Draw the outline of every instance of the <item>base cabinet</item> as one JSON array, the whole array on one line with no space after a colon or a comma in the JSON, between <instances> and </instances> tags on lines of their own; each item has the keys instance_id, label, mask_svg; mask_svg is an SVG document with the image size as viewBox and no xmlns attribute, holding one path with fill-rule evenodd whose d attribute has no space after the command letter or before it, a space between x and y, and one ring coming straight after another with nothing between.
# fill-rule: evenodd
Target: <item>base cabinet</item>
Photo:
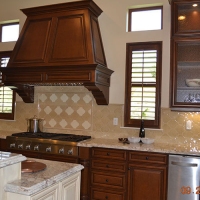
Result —
<instances>
[{"instance_id":1,"label":"base cabinet","mask_svg":"<svg viewBox=\"0 0 200 200\"><path fill-rule=\"evenodd\" d=\"M80 200L80 186L81 172L76 172L78 173L74 174L60 182L53 185L41 191L36 194L29 196L24 195L15 193L7 192L7 200L19 199L22 200Z\"/></svg>"},{"instance_id":2,"label":"base cabinet","mask_svg":"<svg viewBox=\"0 0 200 200\"><path fill-rule=\"evenodd\" d=\"M148 152L125 150L112 149L100 148L92 148L91 173L91 200L167 200L167 176L168 156L167 154Z\"/></svg>"},{"instance_id":3,"label":"base cabinet","mask_svg":"<svg viewBox=\"0 0 200 200\"><path fill-rule=\"evenodd\" d=\"M92 148L92 159L91 166L92 164L91 177L91 200L126 200L127 198L126 193L127 195L127 164L126 162L127 158L127 154L125 150L108 149L102 148Z\"/></svg>"},{"instance_id":4,"label":"base cabinet","mask_svg":"<svg viewBox=\"0 0 200 200\"><path fill-rule=\"evenodd\" d=\"M128 164L129 170L128 174L129 196L129 200L166 200L167 178L167 164L168 158L167 154L148 153L144 152L129 152L129 166Z\"/></svg>"},{"instance_id":5,"label":"base cabinet","mask_svg":"<svg viewBox=\"0 0 200 200\"><path fill-rule=\"evenodd\" d=\"M162 200L166 199L165 196L165 191L164 187L165 179L165 171L166 171L165 167L152 167L136 166L132 165L129 173L129 178L130 182L129 184L130 196L129 200Z\"/></svg>"}]
</instances>

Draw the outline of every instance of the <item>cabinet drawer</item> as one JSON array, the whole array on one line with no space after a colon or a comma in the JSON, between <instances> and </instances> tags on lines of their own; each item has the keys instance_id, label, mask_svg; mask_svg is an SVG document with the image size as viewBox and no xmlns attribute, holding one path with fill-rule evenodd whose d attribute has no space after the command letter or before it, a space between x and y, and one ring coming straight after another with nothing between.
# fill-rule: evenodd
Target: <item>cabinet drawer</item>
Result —
<instances>
[{"instance_id":1,"label":"cabinet drawer","mask_svg":"<svg viewBox=\"0 0 200 200\"><path fill-rule=\"evenodd\" d=\"M102 190L94 188L92 188L91 195L91 199L94 200L125 200L125 192L111 191Z\"/></svg>"},{"instance_id":2,"label":"cabinet drawer","mask_svg":"<svg viewBox=\"0 0 200 200\"><path fill-rule=\"evenodd\" d=\"M167 160L168 158L167 154L153 153L141 152L137 152L131 151L133 152L129 152L129 161L145 162L150 163L163 164L167 164Z\"/></svg>"},{"instance_id":3,"label":"cabinet drawer","mask_svg":"<svg viewBox=\"0 0 200 200\"><path fill-rule=\"evenodd\" d=\"M120 189L125 189L125 175L117 174L105 173L97 172L93 171L92 174L92 180L91 182L93 186L98 185L98 186L102 186L111 188Z\"/></svg>"},{"instance_id":4,"label":"cabinet drawer","mask_svg":"<svg viewBox=\"0 0 200 200\"><path fill-rule=\"evenodd\" d=\"M100 158L109 159L123 160L125 161L127 156L126 155L126 151L120 150L111 149L101 148L92 148L92 157Z\"/></svg>"},{"instance_id":5,"label":"cabinet drawer","mask_svg":"<svg viewBox=\"0 0 200 200\"><path fill-rule=\"evenodd\" d=\"M92 162L92 168L97 169L104 170L108 171L106 170L109 170L117 172L125 172L126 170L126 164L118 162L109 162L101 160L95 160L95 158Z\"/></svg>"}]
</instances>

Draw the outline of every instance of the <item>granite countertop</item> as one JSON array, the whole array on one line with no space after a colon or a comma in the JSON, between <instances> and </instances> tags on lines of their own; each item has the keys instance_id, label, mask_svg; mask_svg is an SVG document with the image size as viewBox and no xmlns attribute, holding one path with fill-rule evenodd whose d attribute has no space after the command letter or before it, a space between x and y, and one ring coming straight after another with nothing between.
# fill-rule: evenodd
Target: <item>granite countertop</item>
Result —
<instances>
[{"instance_id":1,"label":"granite countertop","mask_svg":"<svg viewBox=\"0 0 200 200\"><path fill-rule=\"evenodd\" d=\"M27 159L26 157L20 154L18 154L7 152L0 151L0 168L1 168L17 163L21 162Z\"/></svg>"},{"instance_id":2,"label":"granite countertop","mask_svg":"<svg viewBox=\"0 0 200 200\"><path fill-rule=\"evenodd\" d=\"M22 173L21 175L21 179L12 182L7 184L5 187L5 191L7 192L11 192L16 193L27 195L31 195L64 179L77 172L82 170L84 168L82 165L62 162L52 161L47 160L35 159L32 158L28 160L32 160L46 164L47 168L43 170L38 172L32 173Z\"/></svg>"},{"instance_id":3,"label":"granite countertop","mask_svg":"<svg viewBox=\"0 0 200 200\"><path fill-rule=\"evenodd\" d=\"M124 143L118 141L118 139L111 139L99 138L95 138L97 139L92 139L84 141L78 143L78 146L83 147L96 147L111 148L115 149L132 150L140 151L155 152L161 153L178 154L191 155L195 155L200 156L200 147L199 147L194 144L190 144L190 143L183 145L174 144L162 143L145 144L141 143L137 143L123 144Z\"/></svg>"}]
</instances>

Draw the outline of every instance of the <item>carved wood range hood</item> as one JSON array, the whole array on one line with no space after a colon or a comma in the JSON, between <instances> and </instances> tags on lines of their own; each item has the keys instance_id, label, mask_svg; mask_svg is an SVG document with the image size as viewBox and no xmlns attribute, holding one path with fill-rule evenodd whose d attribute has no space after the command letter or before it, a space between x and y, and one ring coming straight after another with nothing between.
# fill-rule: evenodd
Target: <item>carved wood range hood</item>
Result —
<instances>
[{"instance_id":1,"label":"carved wood range hood","mask_svg":"<svg viewBox=\"0 0 200 200\"><path fill-rule=\"evenodd\" d=\"M7 67L1 69L3 76L3 81L4 85L9 86L19 94L25 103L34 103L34 86L85 86L93 95L98 105L107 105L109 102L109 95L110 77L113 71L107 68L105 56L99 27L98 18L102 11L93 1L89 0L81 1L58 4L24 9L21 10L27 17L23 28L17 41Z\"/></svg>"}]
</instances>

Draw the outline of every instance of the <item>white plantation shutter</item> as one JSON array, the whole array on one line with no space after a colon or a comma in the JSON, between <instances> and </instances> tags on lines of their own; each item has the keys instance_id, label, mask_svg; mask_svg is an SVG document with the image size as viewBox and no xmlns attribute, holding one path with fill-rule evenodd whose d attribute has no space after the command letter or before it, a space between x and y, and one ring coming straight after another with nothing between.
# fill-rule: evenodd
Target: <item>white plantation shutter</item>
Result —
<instances>
[{"instance_id":1,"label":"white plantation shutter","mask_svg":"<svg viewBox=\"0 0 200 200\"><path fill-rule=\"evenodd\" d=\"M132 51L132 63L131 84L131 104L130 115L131 119L137 119L154 120L155 118L156 95L156 70L157 54L157 50L148 50L144 51Z\"/></svg>"},{"instance_id":2,"label":"white plantation shutter","mask_svg":"<svg viewBox=\"0 0 200 200\"><path fill-rule=\"evenodd\" d=\"M131 43L127 43L126 48L126 79L125 96L124 119L124 126L133 127L140 127L141 120L144 120L144 126L147 128L160 128L160 113L161 107L160 103L161 99L161 91L162 57L162 41L157 41L155 42L145 42Z\"/></svg>"},{"instance_id":3,"label":"white plantation shutter","mask_svg":"<svg viewBox=\"0 0 200 200\"><path fill-rule=\"evenodd\" d=\"M3 86L2 81L2 74L0 71L0 119L14 119L14 111L15 99L15 95L13 91L9 87ZM10 57L11 53L12 52L0 52L0 55L1 67L6 67Z\"/></svg>"}]
</instances>

